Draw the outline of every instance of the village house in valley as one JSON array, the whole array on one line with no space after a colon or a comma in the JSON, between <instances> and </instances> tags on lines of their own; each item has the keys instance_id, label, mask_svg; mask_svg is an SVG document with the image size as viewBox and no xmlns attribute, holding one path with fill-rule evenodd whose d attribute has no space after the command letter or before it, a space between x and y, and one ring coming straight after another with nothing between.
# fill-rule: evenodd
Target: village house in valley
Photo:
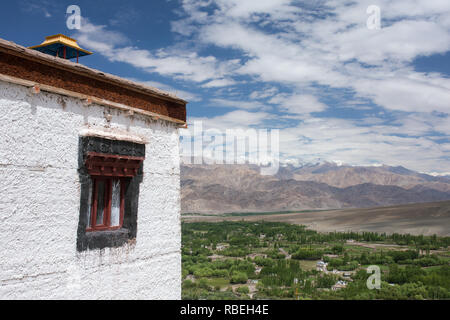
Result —
<instances>
[{"instance_id":1,"label":"village house in valley","mask_svg":"<svg viewBox=\"0 0 450 320\"><path fill-rule=\"evenodd\" d=\"M41 47L30 49L0 39L0 173L2 179L0 207L1 216L0 237L1 246L0 299L181 299L181 253L179 128L186 125L186 101L168 93L95 70L69 60L89 53L79 47L73 39L59 35L48 38ZM50 50L57 50L56 54L50 55Z\"/></svg>"}]
</instances>

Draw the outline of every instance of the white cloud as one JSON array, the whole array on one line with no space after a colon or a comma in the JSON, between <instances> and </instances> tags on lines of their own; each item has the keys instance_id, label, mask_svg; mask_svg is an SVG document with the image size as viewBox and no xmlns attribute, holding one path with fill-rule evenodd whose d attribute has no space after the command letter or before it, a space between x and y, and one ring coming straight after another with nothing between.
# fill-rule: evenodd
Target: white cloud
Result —
<instances>
[{"instance_id":1,"label":"white cloud","mask_svg":"<svg viewBox=\"0 0 450 320\"><path fill-rule=\"evenodd\" d=\"M192 1L184 1L186 13L193 13L191 22L197 23L196 31L200 41L220 47L238 49L251 58L235 72L239 74L250 75L262 81L283 83L303 87L315 83L336 88L346 87L355 90L359 95L372 99L386 109L410 111L419 109L443 111L445 102L448 98L447 83L441 88L431 81L431 76L418 74L410 70L408 65L415 57L450 51L450 25L440 22L449 20L450 10L449 2L435 0L429 1L375 1L382 8L382 16L385 22L382 29L378 31L370 30L366 27L367 14L366 9L373 1L360 1L323 1L323 6L307 9L294 6L294 1L263 1L256 3L244 1L216 1L219 9L209 16L202 10L206 5L195 6ZM271 32L258 28L250 17L257 17L264 13L262 19L279 28ZM315 10L319 14L331 14L325 19L311 17L310 12ZM367 69L364 64L378 66L374 69ZM440 81L449 82L442 77L435 77ZM375 80L371 74L375 71L378 76ZM194 15L200 15L200 19L196 20Z\"/></svg>"},{"instance_id":2,"label":"white cloud","mask_svg":"<svg viewBox=\"0 0 450 320\"><path fill-rule=\"evenodd\" d=\"M192 124L196 121L202 121L203 125L203 129L215 129L222 130L224 133L226 129L249 128L247 127L259 126L263 125L265 121L272 119L274 116L268 113L264 112L251 112L243 110L236 110L223 115L217 116L211 118L203 117L188 117L188 123Z\"/></svg>"},{"instance_id":3,"label":"white cloud","mask_svg":"<svg viewBox=\"0 0 450 320\"><path fill-rule=\"evenodd\" d=\"M229 79L217 79L208 82L202 85L202 87L207 88L212 88L230 86L236 84L236 81Z\"/></svg>"},{"instance_id":4,"label":"white cloud","mask_svg":"<svg viewBox=\"0 0 450 320\"><path fill-rule=\"evenodd\" d=\"M280 94L270 99L270 103L279 105L282 111L294 114L305 114L315 112L320 112L326 110L326 105L320 102L315 96L309 95L298 95L300 94L292 95Z\"/></svg>"},{"instance_id":5,"label":"white cloud","mask_svg":"<svg viewBox=\"0 0 450 320\"><path fill-rule=\"evenodd\" d=\"M273 96L278 93L278 89L274 87L270 87L272 88L268 88L258 91L254 91L248 96L252 99L254 99L256 100L268 98Z\"/></svg>"},{"instance_id":6,"label":"white cloud","mask_svg":"<svg viewBox=\"0 0 450 320\"><path fill-rule=\"evenodd\" d=\"M266 111L271 108L270 107L255 101L243 101L224 99L218 98L214 98L210 100L210 102L209 106L214 107L222 107L233 108L249 110L255 110Z\"/></svg>"},{"instance_id":7,"label":"white cloud","mask_svg":"<svg viewBox=\"0 0 450 320\"><path fill-rule=\"evenodd\" d=\"M52 13L57 12L61 10L60 5L57 3L51 2L47 0L20 0L19 3L20 6L22 11L42 14L45 18L50 18L54 17Z\"/></svg>"},{"instance_id":8,"label":"white cloud","mask_svg":"<svg viewBox=\"0 0 450 320\"><path fill-rule=\"evenodd\" d=\"M438 73L417 73L411 64L416 58L450 51L450 0L325 0L316 2L281 0L182 0L183 12L178 20L171 23L172 30L187 39L183 48L175 46L154 51L145 50L131 46L123 36L102 26L90 25L80 33L80 43L105 54L108 59L127 63L144 71L158 73L204 89L215 88L215 99L209 99L211 106L226 107L240 109L218 116L199 118L213 127L280 126L288 121L298 121L281 131L281 148L287 158L339 160L351 164L366 164L381 163L406 166L419 171L450 171L450 144L441 141L450 138L450 79ZM334 117L320 118L310 113L333 111L340 107L352 108L366 114L362 120L340 119ZM366 27L367 7L373 4L381 6L382 30L370 30ZM259 88L245 94L250 100L243 101L230 97L239 90L240 77L247 77L252 84L259 84ZM204 53L209 46L230 49L241 53L241 59L227 59ZM350 97L343 95L334 106L331 90L344 90L349 93ZM377 106L383 108L382 113L378 113ZM273 110L267 104L273 104Z\"/></svg>"},{"instance_id":9,"label":"white cloud","mask_svg":"<svg viewBox=\"0 0 450 320\"><path fill-rule=\"evenodd\" d=\"M280 136L280 149L284 151L286 158L298 158L305 162L312 161L319 158L328 160L337 159L347 164L354 165L368 165L372 163L379 163L397 166L402 165L423 172L430 171L429 168L435 168L441 171L449 171L450 163L441 159L449 154L444 146L422 137L394 136L388 131L396 131L391 127L386 126L374 127L359 126L359 122L332 118L323 119L311 118L296 127L282 130ZM415 123L403 124L406 128L410 125L415 125Z\"/></svg>"},{"instance_id":10,"label":"white cloud","mask_svg":"<svg viewBox=\"0 0 450 320\"><path fill-rule=\"evenodd\" d=\"M450 153L450 144L440 144L420 136L416 137L406 136L411 132L424 134L432 130L430 126L424 126L418 121L421 115L416 115L409 118L404 121L390 125L366 126L364 121L349 120L333 118L306 117L297 127L280 128L280 149L282 153L282 162L314 162L318 160L337 161L351 165L364 165L385 164L395 166L404 166L422 172L431 172L429 168L436 168L435 172L450 172L450 162L441 160ZM245 130L251 128L270 129L266 126L278 116L264 112L250 112L242 110L236 110L223 115L210 118L204 117L190 117L188 122L191 126L195 121L202 121L203 129L214 129L224 132L228 129L240 128Z\"/></svg>"},{"instance_id":11,"label":"white cloud","mask_svg":"<svg viewBox=\"0 0 450 320\"><path fill-rule=\"evenodd\" d=\"M291 0L247 0L243 1L239 0L218 0L216 2L220 9L227 12L230 17L245 19L255 15L262 14L268 15L275 16L279 18L285 17L283 18L292 17L292 11L299 11L299 8L294 7L290 6Z\"/></svg>"},{"instance_id":12,"label":"white cloud","mask_svg":"<svg viewBox=\"0 0 450 320\"><path fill-rule=\"evenodd\" d=\"M186 91L177 89L171 86L155 81L142 81L135 79L129 79L132 81L139 82L145 85L147 85L173 94L189 102L197 102L202 100L202 99L199 95Z\"/></svg>"},{"instance_id":13,"label":"white cloud","mask_svg":"<svg viewBox=\"0 0 450 320\"><path fill-rule=\"evenodd\" d=\"M209 80L223 79L224 75L229 73L238 66L239 60L219 61L213 56L200 56L195 52L178 49L161 49L155 52L130 46L127 46L129 40L119 32L106 30L106 26L92 24L88 20L84 19L82 29L74 36L79 40L80 44L103 55L113 62L123 62L145 71L158 73L164 76L168 76L178 79L197 82L203 82Z\"/></svg>"},{"instance_id":14,"label":"white cloud","mask_svg":"<svg viewBox=\"0 0 450 320\"><path fill-rule=\"evenodd\" d=\"M82 18L82 28L75 33L75 37L81 45L95 51L99 54L104 55L109 58L114 55L113 49L114 50L116 46L121 46L129 44L130 40L126 36L119 32L113 31L109 31L105 25L96 25L90 22L87 18Z\"/></svg>"}]
</instances>

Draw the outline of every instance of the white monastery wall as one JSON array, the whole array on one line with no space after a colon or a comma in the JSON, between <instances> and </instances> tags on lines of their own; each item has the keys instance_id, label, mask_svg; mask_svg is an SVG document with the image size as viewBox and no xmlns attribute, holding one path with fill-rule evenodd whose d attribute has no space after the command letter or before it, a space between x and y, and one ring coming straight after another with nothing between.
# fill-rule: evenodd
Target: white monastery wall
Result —
<instances>
[{"instance_id":1,"label":"white monastery wall","mask_svg":"<svg viewBox=\"0 0 450 320\"><path fill-rule=\"evenodd\" d=\"M28 88L0 81L0 253L0 299L181 299L181 254L179 140L177 127L171 123L151 120L147 117L97 105L85 106L81 100L48 93L32 94ZM147 142L143 181L140 186L136 241L119 248L108 248L100 250L76 251L77 231L80 213L80 184L78 171L79 138L82 133L93 131L124 135L133 140L143 139Z\"/></svg>"}]
</instances>

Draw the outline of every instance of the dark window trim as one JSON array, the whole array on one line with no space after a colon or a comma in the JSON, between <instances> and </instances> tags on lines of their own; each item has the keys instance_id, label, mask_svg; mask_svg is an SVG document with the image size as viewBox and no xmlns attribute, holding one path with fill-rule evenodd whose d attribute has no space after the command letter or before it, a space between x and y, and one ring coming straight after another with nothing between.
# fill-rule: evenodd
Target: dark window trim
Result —
<instances>
[{"instance_id":1,"label":"dark window trim","mask_svg":"<svg viewBox=\"0 0 450 320\"><path fill-rule=\"evenodd\" d=\"M143 160L145 157L145 145L124 141L111 140L95 137L79 137L79 173L81 188L79 222L77 234L77 251L80 252L97 249L120 247L127 243L136 239L138 226L137 227L140 184L143 179ZM121 227L113 230L96 230L88 231L88 212L90 208L92 217L92 208L89 207L89 197L93 203L94 181L97 178L114 179L123 179L126 183L121 186L121 191L124 195L122 199L121 207L123 207L123 219L121 216ZM105 176L101 176L96 170L90 172L86 164L89 155L98 155L105 156L108 161L112 159L120 159L119 164L122 160L127 158L140 161L135 174L134 170L116 178L112 175L107 167L105 171Z\"/></svg>"}]
</instances>

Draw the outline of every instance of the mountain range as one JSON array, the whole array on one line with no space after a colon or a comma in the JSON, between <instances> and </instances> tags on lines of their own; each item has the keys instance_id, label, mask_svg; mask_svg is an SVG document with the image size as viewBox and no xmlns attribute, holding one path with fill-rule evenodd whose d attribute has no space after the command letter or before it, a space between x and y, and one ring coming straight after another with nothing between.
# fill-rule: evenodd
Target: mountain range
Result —
<instances>
[{"instance_id":1,"label":"mountain range","mask_svg":"<svg viewBox=\"0 0 450 320\"><path fill-rule=\"evenodd\" d=\"M296 167L291 165L282 166L276 176L264 176L260 174L260 168L255 165L197 165L185 164L181 165L182 213L192 213L215 214L237 212L263 212L357 208L364 208L450 200L450 176L441 177L420 173L401 167L383 166L371 167L340 165L333 163L315 163Z\"/></svg>"}]
</instances>

